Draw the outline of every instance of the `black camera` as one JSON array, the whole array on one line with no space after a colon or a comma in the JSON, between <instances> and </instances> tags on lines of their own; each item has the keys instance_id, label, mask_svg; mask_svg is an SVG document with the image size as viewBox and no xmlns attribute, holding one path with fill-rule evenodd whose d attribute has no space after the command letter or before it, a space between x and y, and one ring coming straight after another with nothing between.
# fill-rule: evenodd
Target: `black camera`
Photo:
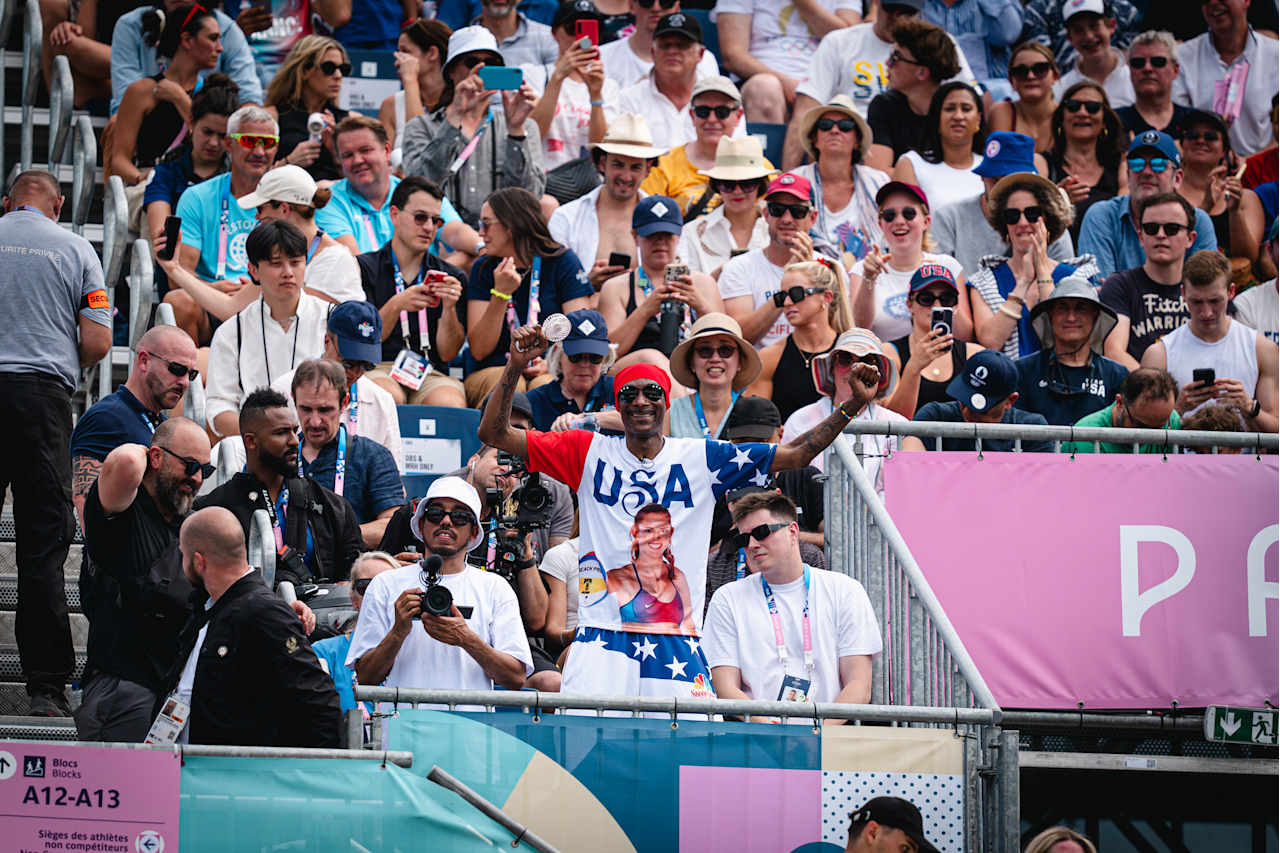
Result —
<instances>
[{"instance_id":1,"label":"black camera","mask_svg":"<svg viewBox=\"0 0 1280 853\"><path fill-rule=\"evenodd\" d=\"M486 489L485 501L497 525L497 539L493 571L512 583L524 564L524 539L530 531L548 528L553 502L552 493L542 482L540 473L528 472L523 459L500 450L497 459L498 464L508 469L508 476L519 480L519 484L508 497L499 489Z\"/></svg>"},{"instance_id":2,"label":"black camera","mask_svg":"<svg viewBox=\"0 0 1280 853\"><path fill-rule=\"evenodd\" d=\"M440 570L442 566L442 560L438 555L430 554L421 562L420 581L424 590L421 600L421 606L423 611L439 617L451 616L453 607L453 597L451 591L446 587L440 584Z\"/></svg>"}]
</instances>

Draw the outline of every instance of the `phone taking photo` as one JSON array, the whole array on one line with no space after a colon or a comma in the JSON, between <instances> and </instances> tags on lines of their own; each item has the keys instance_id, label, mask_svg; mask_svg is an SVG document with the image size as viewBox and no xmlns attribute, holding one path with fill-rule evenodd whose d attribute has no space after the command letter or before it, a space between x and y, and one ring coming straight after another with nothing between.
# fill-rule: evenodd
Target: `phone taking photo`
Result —
<instances>
[{"instance_id":1,"label":"phone taking photo","mask_svg":"<svg viewBox=\"0 0 1280 853\"><path fill-rule=\"evenodd\" d=\"M934 307L931 311L931 330L940 332L944 335L949 335L953 334L953 325L954 309L949 307ZM951 348L949 345L945 351L949 352Z\"/></svg>"},{"instance_id":2,"label":"phone taking photo","mask_svg":"<svg viewBox=\"0 0 1280 853\"><path fill-rule=\"evenodd\" d=\"M479 77L487 90L518 90L523 82L523 70L517 67L499 66L484 66L479 69Z\"/></svg>"},{"instance_id":3,"label":"phone taking photo","mask_svg":"<svg viewBox=\"0 0 1280 853\"><path fill-rule=\"evenodd\" d=\"M595 20L578 19L575 23L575 39L586 39L590 46L599 46L599 22Z\"/></svg>"},{"instance_id":4,"label":"phone taking photo","mask_svg":"<svg viewBox=\"0 0 1280 853\"><path fill-rule=\"evenodd\" d=\"M608 265L612 267L621 267L625 269L629 269L631 264L631 256L627 254L618 252L611 252L608 258Z\"/></svg>"}]
</instances>

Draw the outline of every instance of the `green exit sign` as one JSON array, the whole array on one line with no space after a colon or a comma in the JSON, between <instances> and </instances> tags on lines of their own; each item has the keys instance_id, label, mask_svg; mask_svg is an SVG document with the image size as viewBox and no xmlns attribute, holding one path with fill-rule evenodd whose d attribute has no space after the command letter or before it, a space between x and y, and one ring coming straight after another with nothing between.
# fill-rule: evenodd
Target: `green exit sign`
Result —
<instances>
[{"instance_id":1,"label":"green exit sign","mask_svg":"<svg viewBox=\"0 0 1280 853\"><path fill-rule=\"evenodd\" d=\"M1276 745L1278 714L1277 709L1265 709L1224 706L1207 706L1204 720L1204 731L1206 740L1215 741L1270 745Z\"/></svg>"}]
</instances>

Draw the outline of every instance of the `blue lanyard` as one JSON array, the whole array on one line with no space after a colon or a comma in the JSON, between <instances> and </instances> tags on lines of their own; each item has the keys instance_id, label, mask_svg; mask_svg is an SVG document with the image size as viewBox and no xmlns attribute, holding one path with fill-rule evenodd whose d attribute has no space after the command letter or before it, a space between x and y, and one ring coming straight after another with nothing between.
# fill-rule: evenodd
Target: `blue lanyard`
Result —
<instances>
[{"instance_id":1,"label":"blue lanyard","mask_svg":"<svg viewBox=\"0 0 1280 853\"><path fill-rule=\"evenodd\" d=\"M307 252L306 259L306 263L310 263L324 235L323 230L318 229L316 234L312 239Z\"/></svg>"},{"instance_id":2,"label":"blue lanyard","mask_svg":"<svg viewBox=\"0 0 1280 853\"><path fill-rule=\"evenodd\" d=\"M736 579L740 580L747 576L746 554L746 550L743 546L737 549L736 566Z\"/></svg>"},{"instance_id":3,"label":"blue lanyard","mask_svg":"<svg viewBox=\"0 0 1280 853\"><path fill-rule=\"evenodd\" d=\"M804 663L807 671L811 673L815 669L809 615L809 593L810 579L809 568L806 563L803 568L803 574L805 593L802 615L802 631ZM761 573L761 583L773 626L779 659L785 672L787 659L785 639L782 630L780 615L770 586Z\"/></svg>"},{"instance_id":4,"label":"blue lanyard","mask_svg":"<svg viewBox=\"0 0 1280 853\"><path fill-rule=\"evenodd\" d=\"M347 412L347 426L352 435L358 434L358 430L357 426L358 420L358 381L351 384L349 391L349 404Z\"/></svg>"},{"instance_id":5,"label":"blue lanyard","mask_svg":"<svg viewBox=\"0 0 1280 853\"><path fill-rule=\"evenodd\" d=\"M421 348L425 354L430 351L430 345L427 324L426 312L425 308L418 311L418 328ZM396 294L402 293L406 288L405 281L394 250L391 253ZM405 348L411 350L408 311L400 311L400 328ZM421 261L417 277L413 286L419 285L423 283L427 266L427 259L425 254Z\"/></svg>"},{"instance_id":6,"label":"blue lanyard","mask_svg":"<svg viewBox=\"0 0 1280 853\"><path fill-rule=\"evenodd\" d=\"M137 413L141 420L153 436L157 425L152 421L147 412L142 411Z\"/></svg>"},{"instance_id":7,"label":"blue lanyard","mask_svg":"<svg viewBox=\"0 0 1280 853\"><path fill-rule=\"evenodd\" d=\"M706 438L710 438L712 434L705 416L700 397L700 393L695 392L693 396L693 404L702 434ZM730 406L721 422L722 425L729 415L741 392L737 391L733 391L731 397L731 402Z\"/></svg>"},{"instance_id":8,"label":"blue lanyard","mask_svg":"<svg viewBox=\"0 0 1280 853\"><path fill-rule=\"evenodd\" d=\"M340 424L338 436L338 447L335 468L335 477L333 491L337 496L344 496L347 437L347 428ZM304 475L306 474L305 465L300 459Z\"/></svg>"}]
</instances>

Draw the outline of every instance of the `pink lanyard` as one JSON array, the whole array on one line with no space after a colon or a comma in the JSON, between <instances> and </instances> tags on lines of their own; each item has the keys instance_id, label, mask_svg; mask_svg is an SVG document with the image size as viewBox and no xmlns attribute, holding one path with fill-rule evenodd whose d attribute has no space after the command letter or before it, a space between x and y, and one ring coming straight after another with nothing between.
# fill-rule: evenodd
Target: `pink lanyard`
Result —
<instances>
[{"instance_id":1,"label":"pink lanyard","mask_svg":"<svg viewBox=\"0 0 1280 853\"><path fill-rule=\"evenodd\" d=\"M771 618L779 660L783 667L785 674L787 661L786 644L778 609L770 586L761 573L761 584ZM805 594L802 616L802 631L804 664L807 672L811 673L815 668L809 616L809 588L810 580L809 567L805 564L803 571Z\"/></svg>"},{"instance_id":2,"label":"pink lanyard","mask_svg":"<svg viewBox=\"0 0 1280 853\"><path fill-rule=\"evenodd\" d=\"M417 311L418 328L421 346L424 354L430 351L430 344L428 330L427 312L425 307ZM398 260L392 250L391 255L393 266L396 294L404 291L406 285L399 266ZM411 349L408 315L408 311L402 310L400 314L400 326L405 349ZM414 285L422 284L425 275L427 260L424 255Z\"/></svg>"}]
</instances>

